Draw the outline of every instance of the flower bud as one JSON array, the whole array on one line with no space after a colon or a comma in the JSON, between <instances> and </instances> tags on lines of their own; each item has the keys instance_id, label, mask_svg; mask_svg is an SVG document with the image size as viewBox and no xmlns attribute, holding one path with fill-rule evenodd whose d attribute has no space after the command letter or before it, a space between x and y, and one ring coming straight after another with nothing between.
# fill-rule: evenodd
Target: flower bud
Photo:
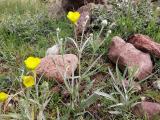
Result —
<instances>
[{"instance_id":1,"label":"flower bud","mask_svg":"<svg viewBox=\"0 0 160 120\"><path fill-rule=\"evenodd\" d=\"M107 20L103 20L102 23L102 25L107 26L108 23Z\"/></svg>"},{"instance_id":2,"label":"flower bud","mask_svg":"<svg viewBox=\"0 0 160 120\"><path fill-rule=\"evenodd\" d=\"M108 34L111 34L113 32L110 30L108 30Z\"/></svg>"},{"instance_id":3,"label":"flower bud","mask_svg":"<svg viewBox=\"0 0 160 120\"><path fill-rule=\"evenodd\" d=\"M89 19L89 15L87 15L86 17L87 21Z\"/></svg>"},{"instance_id":4,"label":"flower bud","mask_svg":"<svg viewBox=\"0 0 160 120\"><path fill-rule=\"evenodd\" d=\"M60 28L57 28L56 31L59 32L60 32Z\"/></svg>"}]
</instances>

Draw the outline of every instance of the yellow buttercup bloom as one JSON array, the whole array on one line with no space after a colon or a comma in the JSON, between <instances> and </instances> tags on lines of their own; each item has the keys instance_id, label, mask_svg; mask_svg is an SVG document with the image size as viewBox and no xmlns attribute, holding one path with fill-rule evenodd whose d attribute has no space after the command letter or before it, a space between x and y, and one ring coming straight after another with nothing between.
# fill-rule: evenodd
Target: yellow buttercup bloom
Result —
<instances>
[{"instance_id":1,"label":"yellow buttercup bloom","mask_svg":"<svg viewBox=\"0 0 160 120\"><path fill-rule=\"evenodd\" d=\"M24 62L26 66L26 68L30 69L31 70L37 69L36 68L40 63L41 59L36 57L28 57Z\"/></svg>"},{"instance_id":2,"label":"yellow buttercup bloom","mask_svg":"<svg viewBox=\"0 0 160 120\"><path fill-rule=\"evenodd\" d=\"M80 17L80 13L79 12L75 12L69 11L67 15L67 18L72 22L75 24L77 23Z\"/></svg>"},{"instance_id":3,"label":"yellow buttercup bloom","mask_svg":"<svg viewBox=\"0 0 160 120\"><path fill-rule=\"evenodd\" d=\"M27 88L32 86L35 85L35 81L33 76L23 76L22 78L24 86L27 87Z\"/></svg>"},{"instance_id":4,"label":"yellow buttercup bloom","mask_svg":"<svg viewBox=\"0 0 160 120\"><path fill-rule=\"evenodd\" d=\"M2 102L8 99L9 95L3 92L0 92L0 102Z\"/></svg>"}]
</instances>

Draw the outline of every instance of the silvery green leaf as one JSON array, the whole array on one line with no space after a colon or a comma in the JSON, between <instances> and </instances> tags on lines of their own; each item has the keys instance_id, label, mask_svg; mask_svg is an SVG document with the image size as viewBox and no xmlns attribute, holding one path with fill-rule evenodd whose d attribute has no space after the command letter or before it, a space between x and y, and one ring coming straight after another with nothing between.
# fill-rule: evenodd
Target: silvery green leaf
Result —
<instances>
[{"instance_id":1,"label":"silvery green leaf","mask_svg":"<svg viewBox=\"0 0 160 120\"><path fill-rule=\"evenodd\" d=\"M122 114L122 112L116 111L107 111L111 114L117 115Z\"/></svg>"},{"instance_id":2,"label":"silvery green leaf","mask_svg":"<svg viewBox=\"0 0 160 120\"><path fill-rule=\"evenodd\" d=\"M111 95L103 92L95 91L97 92L93 92L96 94L100 96L106 97L105 98L115 102L117 103L117 100Z\"/></svg>"},{"instance_id":3,"label":"silvery green leaf","mask_svg":"<svg viewBox=\"0 0 160 120\"><path fill-rule=\"evenodd\" d=\"M3 118L7 118L5 119L9 118L12 119L10 118L15 119L21 119L20 114L14 113L10 113L6 114L1 114L0 116L1 120Z\"/></svg>"},{"instance_id":4,"label":"silvery green leaf","mask_svg":"<svg viewBox=\"0 0 160 120\"><path fill-rule=\"evenodd\" d=\"M117 103L119 104L112 105L107 108L111 108L119 106L123 106L125 104L121 103Z\"/></svg>"},{"instance_id":5,"label":"silvery green leaf","mask_svg":"<svg viewBox=\"0 0 160 120\"><path fill-rule=\"evenodd\" d=\"M94 94L90 95L87 99L82 102L82 107L84 108L88 107L95 102L97 101L95 100L97 100L101 97L97 94L93 93Z\"/></svg>"}]
</instances>

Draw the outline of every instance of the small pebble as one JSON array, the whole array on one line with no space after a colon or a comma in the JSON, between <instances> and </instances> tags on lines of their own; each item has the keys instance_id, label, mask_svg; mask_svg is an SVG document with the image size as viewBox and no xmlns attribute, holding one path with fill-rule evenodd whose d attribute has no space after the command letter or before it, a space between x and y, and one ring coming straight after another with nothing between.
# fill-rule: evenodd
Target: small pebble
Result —
<instances>
[{"instance_id":1,"label":"small pebble","mask_svg":"<svg viewBox=\"0 0 160 120\"><path fill-rule=\"evenodd\" d=\"M46 54L46 56L53 55L58 55L60 51L60 46L57 44L47 49Z\"/></svg>"},{"instance_id":2,"label":"small pebble","mask_svg":"<svg viewBox=\"0 0 160 120\"><path fill-rule=\"evenodd\" d=\"M153 82L153 87L156 89L160 90L160 80L156 80L158 81Z\"/></svg>"}]
</instances>

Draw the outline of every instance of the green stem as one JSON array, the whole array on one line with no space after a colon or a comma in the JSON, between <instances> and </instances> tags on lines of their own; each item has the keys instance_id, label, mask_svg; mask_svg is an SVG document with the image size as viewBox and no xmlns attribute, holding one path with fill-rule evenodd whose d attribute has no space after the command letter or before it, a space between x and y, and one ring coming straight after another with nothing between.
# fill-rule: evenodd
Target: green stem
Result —
<instances>
[{"instance_id":1,"label":"green stem","mask_svg":"<svg viewBox=\"0 0 160 120\"><path fill-rule=\"evenodd\" d=\"M0 103L0 115L2 111L2 107L3 103Z\"/></svg>"},{"instance_id":2,"label":"green stem","mask_svg":"<svg viewBox=\"0 0 160 120\"><path fill-rule=\"evenodd\" d=\"M76 91L77 89L77 94L78 100L78 102L80 98L79 97L79 92L81 80L81 55L82 57L81 52L80 50L79 53L80 51L78 59L79 58L78 60L79 70L79 80L77 84L78 84L77 88Z\"/></svg>"},{"instance_id":3,"label":"green stem","mask_svg":"<svg viewBox=\"0 0 160 120\"><path fill-rule=\"evenodd\" d=\"M31 71L33 72L33 74L35 82L35 87L37 99L39 95L38 90L38 85L36 79L36 75L37 77L36 72L35 70Z\"/></svg>"}]
</instances>

